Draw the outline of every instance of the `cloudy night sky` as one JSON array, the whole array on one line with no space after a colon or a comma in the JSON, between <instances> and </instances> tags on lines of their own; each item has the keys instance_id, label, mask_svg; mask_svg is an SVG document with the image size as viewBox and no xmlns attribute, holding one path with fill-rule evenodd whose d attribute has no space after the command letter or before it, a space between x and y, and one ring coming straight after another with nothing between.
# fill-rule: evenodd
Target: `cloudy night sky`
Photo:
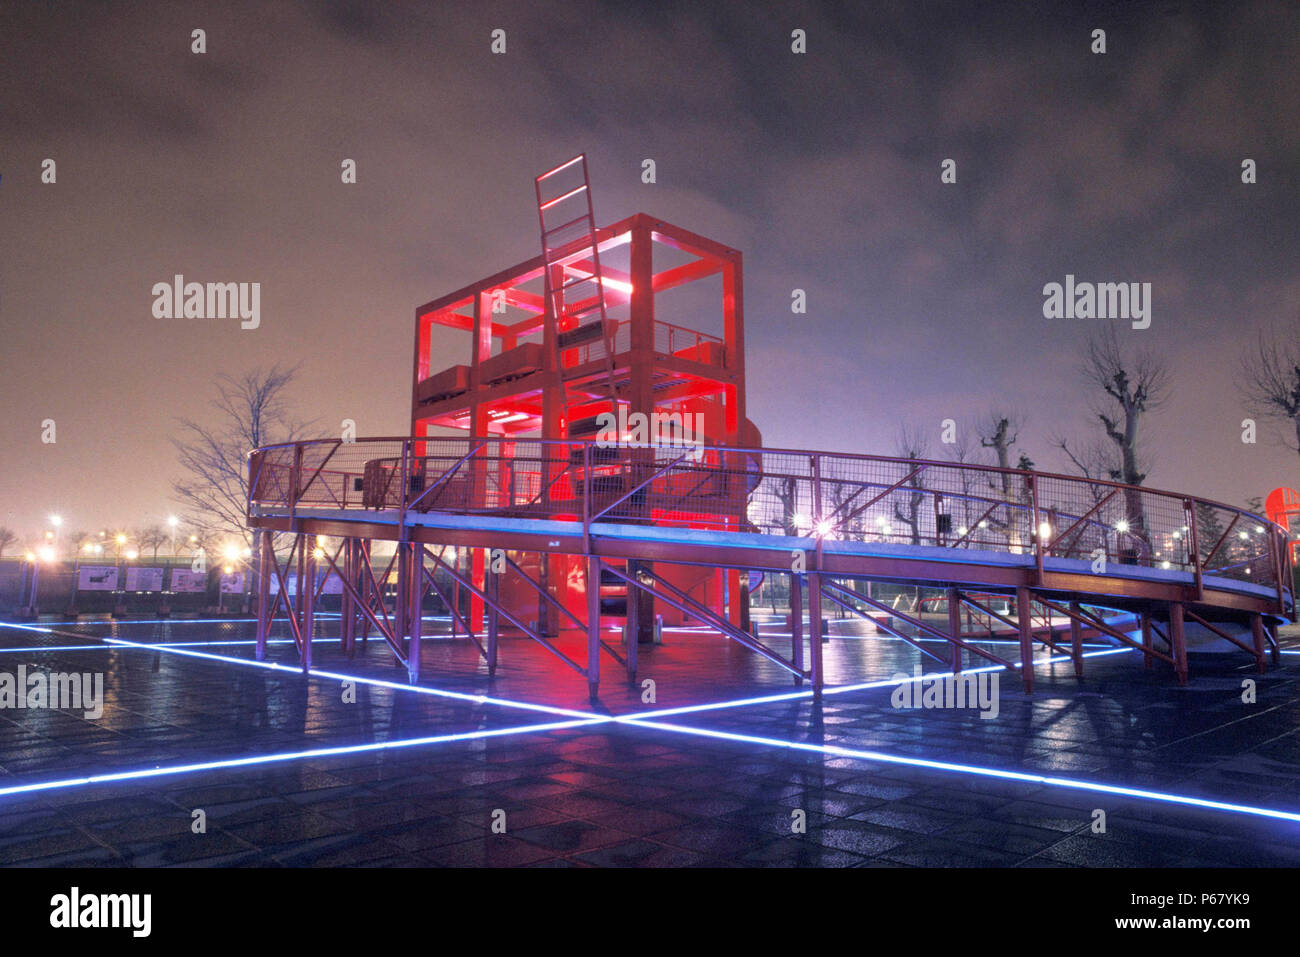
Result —
<instances>
[{"instance_id":1,"label":"cloudy night sky","mask_svg":"<svg viewBox=\"0 0 1300 957\"><path fill-rule=\"evenodd\" d=\"M1019 445L1042 469L1065 470L1054 436L1085 437L1094 426L1077 356L1086 336L1108 320L1044 319L1043 285L1064 280L1152 283L1151 328L1115 321L1123 345L1157 350L1171 365L1172 396L1148 425L1149 484L1240 504L1279 485L1300 485L1300 459L1266 426L1257 445L1241 443L1242 403L1234 387L1239 356L1263 327L1300 337L1300 7L1295 3L617 3L10 3L0 5L0 339L5 414L0 419L0 522L29 536L55 511L73 528L142 527L174 513L176 417L207 419L215 374L302 360L296 409L329 436L349 417L360 435L397 435L408 427L414 307L539 252L532 176L582 150L589 155L597 220L605 224L642 210L743 250L745 260L749 414L770 446L890 453L900 423L928 431L936 458L941 419L969 430L995 406L1026 415ZM241 331L238 320L155 319L151 287L179 273L194 281L261 282L261 328ZM807 290L808 314L791 314L793 288ZM342 159L357 160L357 184L340 183ZM807 54L791 53L791 30L806 30ZM957 183L939 182L943 159L957 161ZM1242 184L1242 159L1256 160L1258 183ZM489 51L492 30L506 30L506 55ZM206 30L207 53L191 53L192 29ZM57 421L57 443L41 443L42 420ZM57 183L41 183L43 159L57 161ZM1107 53L1090 52L1092 30L1105 29ZM643 159L655 159L657 183L641 183Z\"/></svg>"}]
</instances>

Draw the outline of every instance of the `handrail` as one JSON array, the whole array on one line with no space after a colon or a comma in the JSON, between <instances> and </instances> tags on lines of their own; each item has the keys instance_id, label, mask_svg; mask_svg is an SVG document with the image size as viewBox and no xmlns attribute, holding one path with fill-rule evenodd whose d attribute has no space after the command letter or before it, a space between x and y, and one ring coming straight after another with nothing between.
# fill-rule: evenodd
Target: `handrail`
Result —
<instances>
[{"instance_id":1,"label":"handrail","mask_svg":"<svg viewBox=\"0 0 1300 957\"><path fill-rule=\"evenodd\" d=\"M572 440L397 436L340 441L335 438L272 444L249 452L248 509L285 507L292 521L306 508L395 507L402 518L444 488L436 509L451 512L510 510L515 514L582 521L585 541L592 523L607 516L711 528L751 527L759 534L796 534L817 541L838 537L901 541L950 548L980 548L1031 555L1040 581L1046 559L1102 553L1124 564L1191 571L1197 599L1204 595L1206 575L1235 578L1274 590L1280 611L1294 601L1287 530L1248 510L1175 492L1107 480L981 464L853 453L700 445L698 455L682 454L683 446L621 443L612 457L609 443L594 439ZM426 483L414 489L409 476L427 471ZM392 499L393 472L400 473L400 495ZM989 518L1000 506L1010 510L996 523ZM917 495L932 496L932 506L918 507ZM866 513L874 509L878 527L870 527ZM968 528L954 529L960 511ZM364 486L365 496L348 495Z\"/></svg>"}]
</instances>

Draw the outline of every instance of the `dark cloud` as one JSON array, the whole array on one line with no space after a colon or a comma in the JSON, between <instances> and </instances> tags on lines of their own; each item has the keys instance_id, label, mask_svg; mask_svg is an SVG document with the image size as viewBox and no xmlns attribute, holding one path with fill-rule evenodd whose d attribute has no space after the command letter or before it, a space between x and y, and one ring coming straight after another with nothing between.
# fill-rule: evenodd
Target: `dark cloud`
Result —
<instances>
[{"instance_id":1,"label":"dark cloud","mask_svg":"<svg viewBox=\"0 0 1300 957\"><path fill-rule=\"evenodd\" d=\"M1237 501L1299 478L1294 453L1239 444L1234 357L1260 325L1297 322L1300 281L1294 224L1300 216L1300 14L1292 3L1168 4L376 4L12 4L0 9L0 175L0 321L5 345L0 522L26 528L57 507L75 524L140 523L167 514L174 417L201 413L214 374L303 355L308 378L300 402L327 430L351 417L363 434L393 433L405 425L413 306L536 252L531 176L559 158L588 151L601 221L644 209L745 251L751 411L770 443L888 452L899 421L970 423L994 403L1030 411L1024 443L1040 465L1055 466L1049 436L1089 427L1075 360L1088 324L1043 320L1041 286L1065 276L1154 283L1154 325L1139 336L1176 364L1176 395L1152 425L1152 482ZM263 283L263 329L153 320L149 288L174 274ZM49 155L60 163L57 187L39 184L39 162ZM1238 168L1246 155L1259 162L1260 184L1242 186ZM59 446L40 446L38 423L58 419ZM359 161L358 186L338 184L343 157ZM789 314L792 288L809 291L809 316ZM958 185L939 184L940 159L958 160ZM1108 54L1087 52L1092 28L1108 30ZM506 29L509 54L488 54L489 32ZM807 30L809 54L789 54L790 30ZM659 184L639 182L642 158L657 159ZM208 54L188 52L193 28L208 30Z\"/></svg>"}]
</instances>

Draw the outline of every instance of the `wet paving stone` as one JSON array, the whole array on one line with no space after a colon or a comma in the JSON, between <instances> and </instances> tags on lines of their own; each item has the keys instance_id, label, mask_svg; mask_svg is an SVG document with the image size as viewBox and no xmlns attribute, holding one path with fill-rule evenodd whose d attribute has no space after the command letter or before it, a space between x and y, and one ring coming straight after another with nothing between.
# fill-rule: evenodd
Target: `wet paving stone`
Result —
<instances>
[{"instance_id":1,"label":"wet paving stone","mask_svg":"<svg viewBox=\"0 0 1300 957\"><path fill-rule=\"evenodd\" d=\"M344 702L339 681L249 667L248 644L204 648L245 662L220 662L160 650L112 648L86 639L111 634L137 642L249 640L251 623L82 623L49 634L0 628L0 647L27 649L0 663L67 671L106 671L104 713L96 722L67 712L0 712L0 788L122 772L280 755L290 759L0 795L0 866L537 867L981 867L1300 866L1300 824L1097 791L962 773L926 761L1164 791L1208 800L1300 811L1300 671L1290 658L1258 679L1258 704L1240 702L1240 677L1254 675L1234 656L1196 655L1187 689L1128 654L1089 660L1082 682L1064 667L1042 668L1036 693L1024 696L1011 678L1002 682L998 718L988 721L972 710L896 709L886 687L827 692L819 708L807 696L777 701L749 700L794 690L781 670L701 632L668 632L664 645L643 648L640 676L655 678L657 701L649 706L616 669L607 669L599 706L588 701L585 681L530 642L503 639L501 670L490 680L468 641L426 640L424 689L500 698L498 703L359 684L355 703ZM825 644L828 677L846 684L910 673L919 655L904 643L844 634ZM348 660L331 641L314 646L317 667L366 678L402 682L380 641ZM616 721L543 731L529 726L569 720L545 707L569 709L599 718L741 699L744 704L659 717L665 728ZM297 757L300 752L401 742L448 735L448 741ZM864 757L796 749L790 744L878 753ZM558 644L581 660L580 636L567 635ZM39 650L74 643L68 632L82 635L85 651ZM269 658L293 665L290 649L275 644ZM191 830L197 809L206 817L206 834ZM1105 811L1105 833L1092 833L1097 810ZM497 812L504 812L505 833L492 828Z\"/></svg>"}]
</instances>

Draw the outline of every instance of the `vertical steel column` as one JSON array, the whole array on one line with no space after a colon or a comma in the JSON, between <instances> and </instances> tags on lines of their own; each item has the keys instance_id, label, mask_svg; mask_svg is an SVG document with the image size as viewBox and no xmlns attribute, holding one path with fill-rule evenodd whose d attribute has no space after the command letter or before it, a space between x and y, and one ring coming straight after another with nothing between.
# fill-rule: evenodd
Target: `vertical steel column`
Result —
<instances>
[{"instance_id":1,"label":"vertical steel column","mask_svg":"<svg viewBox=\"0 0 1300 957\"><path fill-rule=\"evenodd\" d=\"M1257 673L1264 674L1266 670L1265 652L1267 643L1265 638L1263 618L1261 614L1252 614L1251 623L1254 649L1256 658Z\"/></svg>"},{"instance_id":2,"label":"vertical steel column","mask_svg":"<svg viewBox=\"0 0 1300 957\"><path fill-rule=\"evenodd\" d=\"M588 680L590 697L593 702L598 696L600 658L600 584L602 563L599 557L589 555L587 559L586 578L587 591L588 639L586 673Z\"/></svg>"},{"instance_id":3,"label":"vertical steel column","mask_svg":"<svg viewBox=\"0 0 1300 957\"><path fill-rule=\"evenodd\" d=\"M371 539L357 539L357 573L359 577L359 594L364 604L369 606L373 598L373 590L368 573L363 573L364 567L371 567L372 548ZM371 625L369 618L363 615L359 622L362 630L362 640L363 654L368 645L368 641Z\"/></svg>"},{"instance_id":4,"label":"vertical steel column","mask_svg":"<svg viewBox=\"0 0 1300 957\"><path fill-rule=\"evenodd\" d=\"M298 622L300 634L305 628L305 618L303 614L303 604L305 568L305 553L309 536L298 533L294 536L297 547L297 555L294 612Z\"/></svg>"},{"instance_id":5,"label":"vertical steel column","mask_svg":"<svg viewBox=\"0 0 1300 957\"><path fill-rule=\"evenodd\" d=\"M271 574L270 565L274 558L272 551L272 532L265 530L257 533L260 537L258 560L256 647L255 658L260 661L265 659L271 612L270 584Z\"/></svg>"},{"instance_id":6,"label":"vertical steel column","mask_svg":"<svg viewBox=\"0 0 1300 957\"><path fill-rule=\"evenodd\" d=\"M823 684L822 624L821 609L821 573L811 572L807 575L809 596L809 648L811 685L816 699L821 699Z\"/></svg>"},{"instance_id":7,"label":"vertical steel column","mask_svg":"<svg viewBox=\"0 0 1300 957\"><path fill-rule=\"evenodd\" d=\"M790 607L792 634L792 663L798 670L803 671L804 667L803 614L802 592L803 588L803 576L791 572L790 579ZM803 677L796 675L794 679L795 686L802 686Z\"/></svg>"},{"instance_id":8,"label":"vertical steel column","mask_svg":"<svg viewBox=\"0 0 1300 957\"><path fill-rule=\"evenodd\" d=\"M351 590L356 587L357 574L356 547L356 539L350 537L344 540L343 551L343 567L342 571L345 582L341 597L340 630L341 649L349 658L353 658L355 641L355 621L357 612Z\"/></svg>"},{"instance_id":9,"label":"vertical steel column","mask_svg":"<svg viewBox=\"0 0 1300 957\"><path fill-rule=\"evenodd\" d=\"M1185 685L1188 677L1188 671L1184 621L1184 605L1180 602L1171 602L1169 606L1170 628L1169 637L1172 648L1177 677L1180 685Z\"/></svg>"},{"instance_id":10,"label":"vertical steel column","mask_svg":"<svg viewBox=\"0 0 1300 957\"><path fill-rule=\"evenodd\" d=\"M410 545L410 556L411 568L408 574L410 611L410 638L408 648L408 677L411 684L417 684L420 678L422 629L423 621L422 611L424 588L423 570L425 546L417 542Z\"/></svg>"},{"instance_id":11,"label":"vertical steel column","mask_svg":"<svg viewBox=\"0 0 1300 957\"><path fill-rule=\"evenodd\" d=\"M960 593L957 588L948 588L947 593L949 634L955 639L961 640L962 635L961 607ZM954 675L960 674L963 666L962 646L954 641L951 646L951 667Z\"/></svg>"},{"instance_id":12,"label":"vertical steel column","mask_svg":"<svg viewBox=\"0 0 1300 957\"><path fill-rule=\"evenodd\" d=\"M1033 633L1031 614L1031 596L1028 587L1019 586L1016 593L1017 619L1019 635L1022 677L1022 681L1025 693L1032 694L1034 687Z\"/></svg>"},{"instance_id":13,"label":"vertical steel column","mask_svg":"<svg viewBox=\"0 0 1300 957\"><path fill-rule=\"evenodd\" d=\"M1148 652L1152 649L1153 645L1152 622L1151 616L1149 612L1142 612L1140 616L1141 628L1141 641L1144 652L1144 666L1147 671L1153 668L1154 659Z\"/></svg>"},{"instance_id":14,"label":"vertical steel column","mask_svg":"<svg viewBox=\"0 0 1300 957\"><path fill-rule=\"evenodd\" d=\"M1069 608L1072 616L1070 620L1071 644L1071 654L1076 678L1083 678L1082 622L1077 617L1080 613L1080 606L1078 602L1071 602Z\"/></svg>"},{"instance_id":15,"label":"vertical steel column","mask_svg":"<svg viewBox=\"0 0 1300 957\"><path fill-rule=\"evenodd\" d=\"M410 546L405 540L397 542L395 564L397 568L397 583L395 593L394 624L394 635L398 647L402 647L403 641L409 633L409 603L411 587L409 566ZM381 582L381 587L385 587L387 582Z\"/></svg>"},{"instance_id":16,"label":"vertical steel column","mask_svg":"<svg viewBox=\"0 0 1300 957\"><path fill-rule=\"evenodd\" d=\"M636 677L641 629L642 605L647 597L640 588L631 585L627 586L626 633L628 637L626 652L626 670L629 683L635 683ZM626 565L629 576L638 581L640 563L629 560Z\"/></svg>"},{"instance_id":17,"label":"vertical steel column","mask_svg":"<svg viewBox=\"0 0 1300 957\"><path fill-rule=\"evenodd\" d=\"M485 590L490 599L487 603L486 644L486 655L489 676L494 676L497 667L499 632L499 617L498 608L500 600L500 579L503 572L495 572L490 561L487 566Z\"/></svg>"},{"instance_id":18,"label":"vertical steel column","mask_svg":"<svg viewBox=\"0 0 1300 957\"><path fill-rule=\"evenodd\" d=\"M315 536L307 536L306 541L312 541L312 546L305 549L303 576L300 580L300 589L303 596L302 614L303 622L302 626L303 648L301 656L303 671L308 673L312 664L312 643L315 636L315 600L316 588L315 581L317 566Z\"/></svg>"}]
</instances>

